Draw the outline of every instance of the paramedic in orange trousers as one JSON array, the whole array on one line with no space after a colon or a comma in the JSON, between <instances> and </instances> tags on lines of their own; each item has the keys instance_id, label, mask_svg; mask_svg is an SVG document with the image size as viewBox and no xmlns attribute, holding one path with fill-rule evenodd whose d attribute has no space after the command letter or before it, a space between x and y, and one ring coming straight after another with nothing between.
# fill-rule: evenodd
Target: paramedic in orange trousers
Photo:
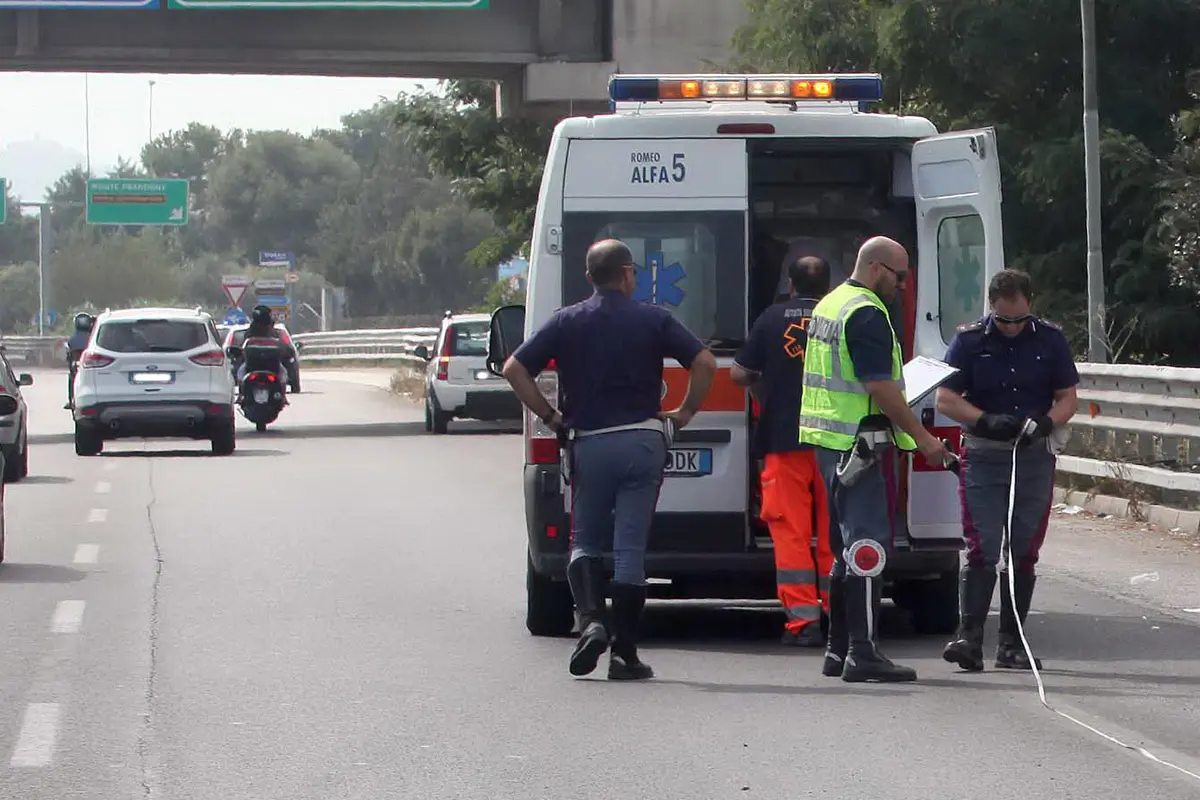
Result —
<instances>
[{"instance_id":1,"label":"paramedic in orange trousers","mask_svg":"<svg viewBox=\"0 0 1200 800\"><path fill-rule=\"evenodd\" d=\"M646 600L645 555L667 457L667 425L683 429L699 411L718 368L712 352L667 309L633 300L636 278L633 255L623 241L608 239L593 243L586 254L586 274L595 291L589 299L560 309L513 353L502 372L524 405L550 428L567 436L571 478L571 551L567 578L580 618L580 634L568 665L572 676L591 674L605 650L609 651L609 680L643 680L653 677L653 669L639 658L637 647L640 621ZM679 408L665 413L661 408L664 359L676 359L689 373L688 390ZM562 394L561 413L544 397L533 380L553 359L556 363ZM604 550L609 535L612 541L612 582L607 581ZM605 588L612 597L612 617L605 619Z\"/></svg>"},{"instance_id":2,"label":"paramedic in orange trousers","mask_svg":"<svg viewBox=\"0 0 1200 800\"><path fill-rule=\"evenodd\" d=\"M828 614L828 590L833 558L829 541L827 496L812 446L799 443L798 419L803 387L803 364L807 325L814 307L830 288L830 266L820 257L803 257L788 266L789 292L787 299L768 308L754 323L746 342L737 355L730 376L735 383L748 387L761 409L753 447L755 458L764 457L765 464L761 475L762 504L761 517L768 526L774 545L778 596L786 615L783 644L804 647L823 647L822 613Z\"/></svg>"}]
</instances>

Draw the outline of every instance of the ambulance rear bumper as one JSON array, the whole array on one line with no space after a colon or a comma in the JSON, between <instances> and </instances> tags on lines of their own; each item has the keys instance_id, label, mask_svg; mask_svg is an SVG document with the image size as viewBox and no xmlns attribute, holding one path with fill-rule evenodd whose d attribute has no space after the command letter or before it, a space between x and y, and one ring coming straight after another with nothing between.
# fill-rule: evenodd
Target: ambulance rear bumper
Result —
<instances>
[{"instance_id":1,"label":"ambulance rear bumper","mask_svg":"<svg viewBox=\"0 0 1200 800\"><path fill-rule=\"evenodd\" d=\"M771 598L776 597L774 549L747 547L745 514L679 513L658 513L653 520L646 560L646 573L649 580L671 580L671 586L651 586L653 596L687 598ZM534 572L551 580L566 580L569 546L570 517L565 510L557 466L527 465L524 471L528 549ZM892 553L884 574L885 582L932 579L958 570L962 539L928 541L915 548L902 544ZM612 569L611 553L605 553L605 562Z\"/></svg>"}]
</instances>

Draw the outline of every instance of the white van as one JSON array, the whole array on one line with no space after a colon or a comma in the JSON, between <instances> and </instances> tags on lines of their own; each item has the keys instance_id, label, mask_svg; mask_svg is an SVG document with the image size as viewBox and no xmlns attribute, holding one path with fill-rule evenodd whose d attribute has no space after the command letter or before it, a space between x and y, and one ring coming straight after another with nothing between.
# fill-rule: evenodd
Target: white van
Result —
<instances>
[{"instance_id":1,"label":"white van","mask_svg":"<svg viewBox=\"0 0 1200 800\"><path fill-rule=\"evenodd\" d=\"M493 368L558 309L588 297L584 253L594 240L615 236L630 246L639 267L639 297L665 306L711 347L721 367L705 406L675 442L654 521L647 560L652 596L703 598L773 598L775 594L772 542L757 514L758 475L749 450L755 415L746 393L729 379L729 367L753 320L786 289L785 262L799 255L821 255L832 265L834 286L851 271L858 246L871 235L888 235L907 247L913 269L907 290L892 311L907 356L942 357L959 324L984 315L988 278L1003 267L1000 170L994 129L942 134L925 118L871 113L867 105L883 97L880 75L616 75L610 80L611 115L561 120L550 144L536 212L525 307L509 306L494 314L489 365ZM895 516L895 555L888 563L886 591L924 633L949 633L957 623L957 574L963 541L956 476L915 456L902 456ZM554 435L526 412L525 489L528 533L528 629L538 636L570 632L573 606L566 580L570 504ZM935 410L932 395L918 410L929 430L957 446L960 428ZM686 372L670 361L664 371L664 409L678 404L687 382ZM551 402L557 402L557 377L549 370L538 381Z\"/></svg>"}]
</instances>

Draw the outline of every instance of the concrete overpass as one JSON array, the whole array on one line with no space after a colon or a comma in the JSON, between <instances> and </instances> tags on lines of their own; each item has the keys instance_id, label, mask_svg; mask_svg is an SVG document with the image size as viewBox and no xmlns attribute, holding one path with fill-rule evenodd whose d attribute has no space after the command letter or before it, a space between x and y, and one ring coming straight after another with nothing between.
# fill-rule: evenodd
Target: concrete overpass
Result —
<instances>
[{"instance_id":1,"label":"concrete overpass","mask_svg":"<svg viewBox=\"0 0 1200 800\"><path fill-rule=\"evenodd\" d=\"M233 10L168 8L84 10L38 9L0 10L0 70L318 75L423 78L481 77L501 81L501 112L545 116L593 112L606 108L607 80L611 73L691 71L726 59L732 34L746 17L745 0L491 0L490 8L474 10Z\"/></svg>"}]
</instances>

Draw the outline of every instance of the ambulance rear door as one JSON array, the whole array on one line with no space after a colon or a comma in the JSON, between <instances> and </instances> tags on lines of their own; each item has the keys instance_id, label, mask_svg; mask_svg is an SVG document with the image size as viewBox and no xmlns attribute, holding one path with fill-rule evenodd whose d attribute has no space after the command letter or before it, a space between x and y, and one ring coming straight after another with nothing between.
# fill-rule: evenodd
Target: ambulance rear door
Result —
<instances>
[{"instance_id":1,"label":"ambulance rear door","mask_svg":"<svg viewBox=\"0 0 1200 800\"><path fill-rule=\"evenodd\" d=\"M585 253L591 242L612 236L630 246L638 270L637 300L663 306L713 349L721 368L700 412L679 436L668 457L650 549L699 552L744 550L748 489L747 393L729 379L733 355L746 333L748 171L745 139L677 138L642 138L634 139L576 139L570 141L564 187L563 242L563 305L583 300L592 292L584 274ZM664 365L662 408L677 408L685 394L689 374L672 359Z\"/></svg>"},{"instance_id":2,"label":"ambulance rear door","mask_svg":"<svg viewBox=\"0 0 1200 800\"><path fill-rule=\"evenodd\" d=\"M1001 177L995 130L989 128L932 136L914 143L911 156L918 234L917 307L913 353L942 360L958 326L985 314L988 279L1004 267L1001 208ZM928 465L918 453L911 460L907 506L908 530L915 544L932 544L934 540L959 539L962 535L957 476L943 469ZM929 395L916 410L925 427L957 446L962 431L956 422L936 412L934 394Z\"/></svg>"}]
</instances>

